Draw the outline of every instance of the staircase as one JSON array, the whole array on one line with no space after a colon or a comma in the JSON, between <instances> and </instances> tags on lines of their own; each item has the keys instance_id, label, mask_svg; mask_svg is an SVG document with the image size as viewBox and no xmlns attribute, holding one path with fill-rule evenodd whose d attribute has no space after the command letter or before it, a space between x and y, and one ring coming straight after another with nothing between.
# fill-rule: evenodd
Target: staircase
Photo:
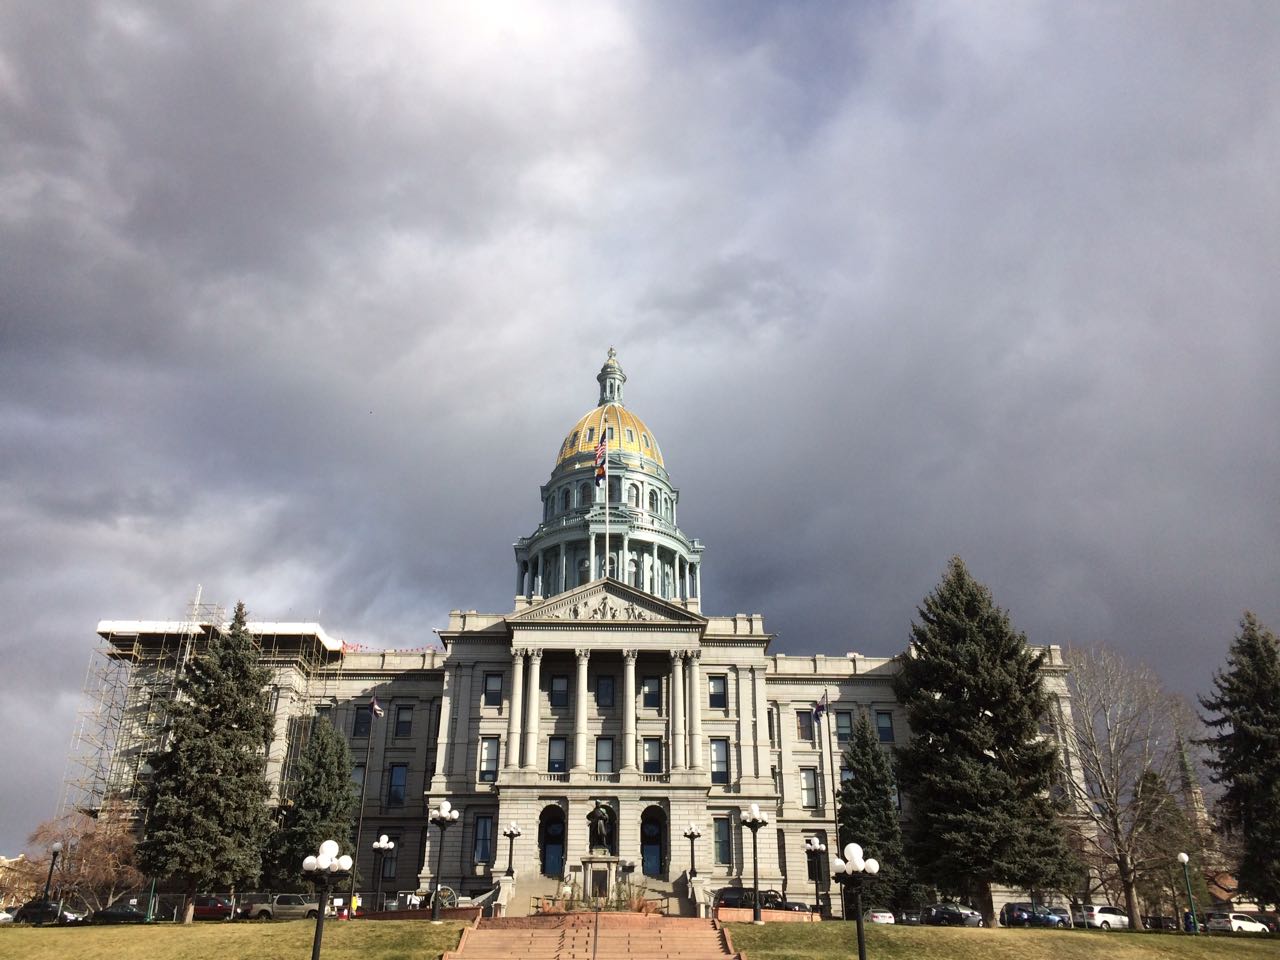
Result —
<instances>
[{"instance_id":1,"label":"staircase","mask_svg":"<svg viewBox=\"0 0 1280 960\"><path fill-rule=\"evenodd\" d=\"M703 919L606 912L481 920L476 926L465 931L458 950L444 953L444 960L622 960L626 958L644 958L648 960L722 960L739 955L730 954L725 937L712 921Z\"/></svg>"}]
</instances>

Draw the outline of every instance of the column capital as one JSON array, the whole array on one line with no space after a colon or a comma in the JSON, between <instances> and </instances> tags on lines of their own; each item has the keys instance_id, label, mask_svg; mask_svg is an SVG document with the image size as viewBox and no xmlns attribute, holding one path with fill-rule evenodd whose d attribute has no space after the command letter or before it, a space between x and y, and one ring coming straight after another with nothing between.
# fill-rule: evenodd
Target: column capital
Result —
<instances>
[{"instance_id":1,"label":"column capital","mask_svg":"<svg viewBox=\"0 0 1280 960\"><path fill-rule=\"evenodd\" d=\"M575 652L577 659L581 661L589 660L591 653L591 648L578 648Z\"/></svg>"},{"instance_id":2,"label":"column capital","mask_svg":"<svg viewBox=\"0 0 1280 960\"><path fill-rule=\"evenodd\" d=\"M677 650L671 650L669 653L671 659L673 663L683 659L687 655L687 651Z\"/></svg>"},{"instance_id":3,"label":"column capital","mask_svg":"<svg viewBox=\"0 0 1280 960\"><path fill-rule=\"evenodd\" d=\"M701 650L698 648L694 648L684 651L684 656L691 660L700 660L701 654Z\"/></svg>"},{"instance_id":4,"label":"column capital","mask_svg":"<svg viewBox=\"0 0 1280 960\"><path fill-rule=\"evenodd\" d=\"M526 653L532 662L539 662L542 658L543 653L542 649L535 648L526 650Z\"/></svg>"},{"instance_id":5,"label":"column capital","mask_svg":"<svg viewBox=\"0 0 1280 960\"><path fill-rule=\"evenodd\" d=\"M518 659L530 655L530 651L528 648L520 647L513 647L511 650L512 657Z\"/></svg>"},{"instance_id":6,"label":"column capital","mask_svg":"<svg viewBox=\"0 0 1280 960\"><path fill-rule=\"evenodd\" d=\"M634 661L638 658L638 649L624 649L622 652L625 660Z\"/></svg>"}]
</instances>

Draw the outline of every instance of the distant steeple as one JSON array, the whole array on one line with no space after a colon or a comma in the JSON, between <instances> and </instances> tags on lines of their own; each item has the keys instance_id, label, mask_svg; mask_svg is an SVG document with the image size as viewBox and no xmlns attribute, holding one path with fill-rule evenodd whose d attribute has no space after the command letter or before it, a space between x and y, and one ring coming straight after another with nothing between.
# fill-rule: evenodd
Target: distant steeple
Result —
<instances>
[{"instance_id":1,"label":"distant steeple","mask_svg":"<svg viewBox=\"0 0 1280 960\"><path fill-rule=\"evenodd\" d=\"M627 378L616 358L616 352L611 345L608 350L607 358L597 377L600 388L598 406L602 406L608 403L615 403L623 405L623 386Z\"/></svg>"},{"instance_id":2,"label":"distant steeple","mask_svg":"<svg viewBox=\"0 0 1280 960\"><path fill-rule=\"evenodd\" d=\"M1178 755L1179 786L1182 794L1186 813L1194 829L1203 837L1209 837L1212 825L1208 815L1202 789L1193 767L1182 734L1176 734L1176 747Z\"/></svg>"}]
</instances>

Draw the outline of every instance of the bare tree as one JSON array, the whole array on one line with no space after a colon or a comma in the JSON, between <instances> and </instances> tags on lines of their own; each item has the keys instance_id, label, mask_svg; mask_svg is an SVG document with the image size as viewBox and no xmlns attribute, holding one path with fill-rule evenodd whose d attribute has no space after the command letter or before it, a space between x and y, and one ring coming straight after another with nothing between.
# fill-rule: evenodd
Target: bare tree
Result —
<instances>
[{"instance_id":1,"label":"bare tree","mask_svg":"<svg viewBox=\"0 0 1280 960\"><path fill-rule=\"evenodd\" d=\"M53 873L54 888L64 898L78 901L89 910L102 909L141 885L144 877L134 864L134 839L126 824L109 819L95 820L79 812L40 823L27 840L33 847L47 851L55 841L62 842L62 851Z\"/></svg>"},{"instance_id":2,"label":"bare tree","mask_svg":"<svg viewBox=\"0 0 1280 960\"><path fill-rule=\"evenodd\" d=\"M1165 828L1165 805L1169 800L1168 785L1178 782L1178 753L1176 742L1185 711L1179 709L1177 700L1164 690L1156 673L1145 665L1128 661L1112 650L1101 648L1091 650L1071 649L1067 653L1074 725L1065 732L1066 743L1082 770L1083 778L1068 778L1067 785L1086 826L1084 843L1092 858L1112 868L1133 927L1143 929L1137 887L1145 872L1165 869L1169 852L1161 850L1157 837Z\"/></svg>"}]
</instances>

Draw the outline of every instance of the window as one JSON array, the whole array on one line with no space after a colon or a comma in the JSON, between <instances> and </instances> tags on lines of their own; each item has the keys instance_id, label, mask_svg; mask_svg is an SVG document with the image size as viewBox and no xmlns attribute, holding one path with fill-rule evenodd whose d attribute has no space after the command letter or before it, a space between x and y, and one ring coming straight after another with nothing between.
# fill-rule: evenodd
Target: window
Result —
<instances>
[{"instance_id":1,"label":"window","mask_svg":"<svg viewBox=\"0 0 1280 960\"><path fill-rule=\"evenodd\" d=\"M562 773L566 771L566 755L567 739L563 737L551 737L548 741L548 772L555 773Z\"/></svg>"},{"instance_id":2,"label":"window","mask_svg":"<svg viewBox=\"0 0 1280 960\"><path fill-rule=\"evenodd\" d=\"M410 705L400 705L396 707L394 730L394 736L398 738L403 738L411 736L413 719L413 707Z\"/></svg>"},{"instance_id":3,"label":"window","mask_svg":"<svg viewBox=\"0 0 1280 960\"><path fill-rule=\"evenodd\" d=\"M586 443L591 444L594 439L594 427L588 427L586 435Z\"/></svg>"},{"instance_id":4,"label":"window","mask_svg":"<svg viewBox=\"0 0 1280 960\"><path fill-rule=\"evenodd\" d=\"M612 442L615 438L615 430L613 426L607 426L607 440Z\"/></svg>"},{"instance_id":5,"label":"window","mask_svg":"<svg viewBox=\"0 0 1280 960\"><path fill-rule=\"evenodd\" d=\"M575 430L572 434L570 441L570 447L576 447L578 441L579 433Z\"/></svg>"},{"instance_id":6,"label":"window","mask_svg":"<svg viewBox=\"0 0 1280 960\"><path fill-rule=\"evenodd\" d=\"M383 853L381 864L381 872L383 880L394 880L397 875L397 856L400 849L401 839L400 835L388 835L388 839L396 844L393 848Z\"/></svg>"},{"instance_id":7,"label":"window","mask_svg":"<svg viewBox=\"0 0 1280 960\"><path fill-rule=\"evenodd\" d=\"M565 488L561 496L561 511L564 512L569 510L571 505L571 491L567 488Z\"/></svg>"},{"instance_id":8,"label":"window","mask_svg":"<svg viewBox=\"0 0 1280 960\"><path fill-rule=\"evenodd\" d=\"M823 854L814 854L806 853L805 858L807 862L807 879L812 882L825 877L825 870L822 861L824 859ZM824 839L823 835L813 834L809 834L804 837L806 845L809 839L812 838L822 842Z\"/></svg>"},{"instance_id":9,"label":"window","mask_svg":"<svg viewBox=\"0 0 1280 960\"><path fill-rule=\"evenodd\" d=\"M352 734L353 738L367 738L370 734L372 715L369 705L357 705L354 717Z\"/></svg>"},{"instance_id":10,"label":"window","mask_svg":"<svg viewBox=\"0 0 1280 960\"><path fill-rule=\"evenodd\" d=\"M494 823L492 815L478 815L475 820L475 826L473 850L473 861L478 864L487 864L492 862L494 849L493 836Z\"/></svg>"},{"instance_id":11,"label":"window","mask_svg":"<svg viewBox=\"0 0 1280 960\"><path fill-rule=\"evenodd\" d=\"M771 706L767 708L767 726L769 743L771 747L778 747L776 727L775 729L775 715L773 707Z\"/></svg>"},{"instance_id":12,"label":"window","mask_svg":"<svg viewBox=\"0 0 1280 960\"><path fill-rule=\"evenodd\" d=\"M634 431L630 428L626 428L625 432L626 438L626 442L634 444L635 442L635 438Z\"/></svg>"},{"instance_id":13,"label":"window","mask_svg":"<svg viewBox=\"0 0 1280 960\"><path fill-rule=\"evenodd\" d=\"M711 783L718 785L727 785L729 781L729 744L727 738L711 738L710 743Z\"/></svg>"},{"instance_id":14,"label":"window","mask_svg":"<svg viewBox=\"0 0 1280 960\"><path fill-rule=\"evenodd\" d=\"M390 766L388 783L387 806L399 807L404 805L407 785L407 764L394 764Z\"/></svg>"},{"instance_id":15,"label":"window","mask_svg":"<svg viewBox=\"0 0 1280 960\"><path fill-rule=\"evenodd\" d=\"M484 678L484 685L483 704L487 707L501 707L503 692L503 677L501 673L485 673Z\"/></svg>"},{"instance_id":16,"label":"window","mask_svg":"<svg viewBox=\"0 0 1280 960\"><path fill-rule=\"evenodd\" d=\"M642 745L642 772L648 774L662 774L662 738L644 738Z\"/></svg>"},{"instance_id":17,"label":"window","mask_svg":"<svg viewBox=\"0 0 1280 960\"><path fill-rule=\"evenodd\" d=\"M551 677L549 694L550 706L555 707L567 707L569 700L569 679L567 675L560 675Z\"/></svg>"},{"instance_id":18,"label":"window","mask_svg":"<svg viewBox=\"0 0 1280 960\"><path fill-rule=\"evenodd\" d=\"M610 708L614 707L615 678L611 675L598 675L596 679L596 703L598 708Z\"/></svg>"},{"instance_id":19,"label":"window","mask_svg":"<svg viewBox=\"0 0 1280 960\"><path fill-rule=\"evenodd\" d=\"M713 819L715 864L720 865L732 865L731 829L731 820L727 817L717 817Z\"/></svg>"},{"instance_id":20,"label":"window","mask_svg":"<svg viewBox=\"0 0 1280 960\"><path fill-rule=\"evenodd\" d=\"M357 794L362 794L365 781L365 766L362 764L356 764L352 770L351 779Z\"/></svg>"},{"instance_id":21,"label":"window","mask_svg":"<svg viewBox=\"0 0 1280 960\"><path fill-rule=\"evenodd\" d=\"M613 739L609 737L599 737L596 741L596 753L595 772L600 773L613 773Z\"/></svg>"},{"instance_id":22,"label":"window","mask_svg":"<svg viewBox=\"0 0 1280 960\"><path fill-rule=\"evenodd\" d=\"M662 705L661 679L657 677L644 677L642 681L642 704L645 709L660 709Z\"/></svg>"},{"instance_id":23,"label":"window","mask_svg":"<svg viewBox=\"0 0 1280 960\"><path fill-rule=\"evenodd\" d=\"M480 743L480 763L479 778L481 782L496 782L498 766L499 746L499 741L497 737L482 737Z\"/></svg>"},{"instance_id":24,"label":"window","mask_svg":"<svg viewBox=\"0 0 1280 960\"><path fill-rule=\"evenodd\" d=\"M331 720L332 710L332 706L327 704L323 705L317 706L315 710L315 718L320 719Z\"/></svg>"},{"instance_id":25,"label":"window","mask_svg":"<svg viewBox=\"0 0 1280 960\"><path fill-rule=\"evenodd\" d=\"M842 766L840 770L840 780L841 784L854 780L854 772L850 769Z\"/></svg>"},{"instance_id":26,"label":"window","mask_svg":"<svg viewBox=\"0 0 1280 960\"><path fill-rule=\"evenodd\" d=\"M801 768L801 806L805 808L816 808L818 804L817 793L817 768Z\"/></svg>"},{"instance_id":27,"label":"window","mask_svg":"<svg viewBox=\"0 0 1280 960\"><path fill-rule=\"evenodd\" d=\"M708 675L709 695L709 708L727 709L727 675Z\"/></svg>"},{"instance_id":28,"label":"window","mask_svg":"<svg viewBox=\"0 0 1280 960\"><path fill-rule=\"evenodd\" d=\"M654 514L657 514L659 509L658 504L658 495L656 491L650 491L648 499L649 511Z\"/></svg>"},{"instance_id":29,"label":"window","mask_svg":"<svg viewBox=\"0 0 1280 960\"><path fill-rule=\"evenodd\" d=\"M814 737L813 728L813 719L811 710L806 709L796 711L797 731L798 740L812 742Z\"/></svg>"},{"instance_id":30,"label":"window","mask_svg":"<svg viewBox=\"0 0 1280 960\"><path fill-rule=\"evenodd\" d=\"M589 505L592 501L591 485L584 483L579 486L578 505L581 507Z\"/></svg>"},{"instance_id":31,"label":"window","mask_svg":"<svg viewBox=\"0 0 1280 960\"><path fill-rule=\"evenodd\" d=\"M876 711L876 725L879 742L884 743L894 743L894 733L892 713L888 711Z\"/></svg>"},{"instance_id":32,"label":"window","mask_svg":"<svg viewBox=\"0 0 1280 960\"><path fill-rule=\"evenodd\" d=\"M835 713L836 727L836 734L838 743L843 744L847 743L852 739L853 721L853 713L846 711L839 711Z\"/></svg>"},{"instance_id":33,"label":"window","mask_svg":"<svg viewBox=\"0 0 1280 960\"><path fill-rule=\"evenodd\" d=\"M634 484L628 485L628 503L630 506L638 508L640 505L640 490L638 486Z\"/></svg>"}]
</instances>

